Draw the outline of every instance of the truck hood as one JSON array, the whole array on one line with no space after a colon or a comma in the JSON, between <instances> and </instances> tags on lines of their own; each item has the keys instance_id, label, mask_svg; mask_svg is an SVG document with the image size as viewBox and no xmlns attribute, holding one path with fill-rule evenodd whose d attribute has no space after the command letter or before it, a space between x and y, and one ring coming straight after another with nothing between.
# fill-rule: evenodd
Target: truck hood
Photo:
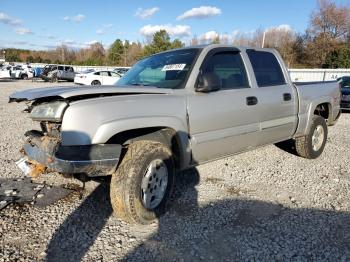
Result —
<instances>
[{"instance_id":1,"label":"truck hood","mask_svg":"<svg viewBox=\"0 0 350 262\"><path fill-rule=\"evenodd\" d=\"M97 87L93 86L87 86L81 87L74 86L70 87L55 87L37 88L29 89L17 92L11 94L9 98L9 102L34 101L32 100L42 99L59 98L71 100L77 100L96 97L105 96L129 95L144 94L171 94L174 92L170 89L164 89L155 87L127 86L124 87L110 86Z\"/></svg>"}]
</instances>

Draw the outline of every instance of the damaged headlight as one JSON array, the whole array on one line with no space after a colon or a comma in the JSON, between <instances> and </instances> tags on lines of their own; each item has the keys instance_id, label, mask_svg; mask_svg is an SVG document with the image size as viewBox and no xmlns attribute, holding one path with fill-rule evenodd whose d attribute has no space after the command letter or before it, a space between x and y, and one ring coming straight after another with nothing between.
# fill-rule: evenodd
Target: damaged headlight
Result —
<instances>
[{"instance_id":1,"label":"damaged headlight","mask_svg":"<svg viewBox=\"0 0 350 262\"><path fill-rule=\"evenodd\" d=\"M42 121L57 122L61 122L65 110L68 106L68 103L64 101L55 101L57 102L52 102L40 104L33 107L31 111L30 116L34 121Z\"/></svg>"}]
</instances>

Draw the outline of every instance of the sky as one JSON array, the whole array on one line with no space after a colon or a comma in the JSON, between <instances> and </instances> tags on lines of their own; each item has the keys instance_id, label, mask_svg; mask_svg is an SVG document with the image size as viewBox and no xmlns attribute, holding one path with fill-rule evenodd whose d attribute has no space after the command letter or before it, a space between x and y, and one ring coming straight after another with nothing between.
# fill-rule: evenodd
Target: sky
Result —
<instances>
[{"instance_id":1,"label":"sky","mask_svg":"<svg viewBox=\"0 0 350 262\"><path fill-rule=\"evenodd\" d=\"M195 36L200 39L209 40L217 36L230 39L234 38L238 33L248 33L260 28L264 30L275 27L280 27L294 30L302 33L308 25L311 12L317 7L317 0L296 0L292 1L278 0L220 0L201 1L197 0L158 1L154 0L142 1L131 0L117 1L106 0L100 1L87 0L33 1L26 1L0 0L0 48L10 47L31 49L36 50L53 48L59 45L64 44L74 48L84 48L95 42L100 42L107 47L117 39L145 42L157 31L161 29L166 29L172 38L178 38L187 44ZM338 5L350 4L350 0L335 0Z\"/></svg>"}]
</instances>

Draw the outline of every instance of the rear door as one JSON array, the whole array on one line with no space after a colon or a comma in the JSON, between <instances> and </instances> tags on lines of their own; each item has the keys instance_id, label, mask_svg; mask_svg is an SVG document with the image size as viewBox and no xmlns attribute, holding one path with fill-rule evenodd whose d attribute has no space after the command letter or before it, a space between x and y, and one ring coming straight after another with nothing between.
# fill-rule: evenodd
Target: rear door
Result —
<instances>
[{"instance_id":1,"label":"rear door","mask_svg":"<svg viewBox=\"0 0 350 262\"><path fill-rule=\"evenodd\" d=\"M109 83L110 78L109 73L108 71L100 71L101 84L104 85L108 85Z\"/></svg>"},{"instance_id":2,"label":"rear door","mask_svg":"<svg viewBox=\"0 0 350 262\"><path fill-rule=\"evenodd\" d=\"M201 68L202 74L210 73L214 74L220 78L222 85L221 90L208 93L201 93L197 92L188 96L189 123L191 138L192 150L194 162L199 163L228 155L249 149L256 145L257 134L259 130L258 111L254 102L255 92L255 88L251 88L241 54L236 49L224 48L220 48L209 53L203 63Z\"/></svg>"},{"instance_id":3,"label":"rear door","mask_svg":"<svg viewBox=\"0 0 350 262\"><path fill-rule=\"evenodd\" d=\"M258 145L263 145L286 140L292 137L295 132L297 124L297 112L298 108L297 95L295 88L287 81L288 77L282 69L284 65L282 63L271 51L249 49L246 51L249 58L255 76L257 88L256 89L256 96L258 100L257 111L260 122L260 133L258 139Z\"/></svg>"},{"instance_id":4,"label":"rear door","mask_svg":"<svg viewBox=\"0 0 350 262\"><path fill-rule=\"evenodd\" d=\"M66 78L69 80L73 80L75 76L74 70L73 67L69 66L70 67L66 67Z\"/></svg>"}]
</instances>

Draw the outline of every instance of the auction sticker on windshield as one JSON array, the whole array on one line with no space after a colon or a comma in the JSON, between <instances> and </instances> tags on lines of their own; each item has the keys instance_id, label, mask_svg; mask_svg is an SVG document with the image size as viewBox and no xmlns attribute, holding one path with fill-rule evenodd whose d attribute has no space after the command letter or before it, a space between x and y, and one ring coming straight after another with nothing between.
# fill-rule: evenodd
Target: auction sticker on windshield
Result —
<instances>
[{"instance_id":1,"label":"auction sticker on windshield","mask_svg":"<svg viewBox=\"0 0 350 262\"><path fill-rule=\"evenodd\" d=\"M169 65L164 65L164 66L161 71L179 71L184 69L186 65L187 64L167 64Z\"/></svg>"}]
</instances>

